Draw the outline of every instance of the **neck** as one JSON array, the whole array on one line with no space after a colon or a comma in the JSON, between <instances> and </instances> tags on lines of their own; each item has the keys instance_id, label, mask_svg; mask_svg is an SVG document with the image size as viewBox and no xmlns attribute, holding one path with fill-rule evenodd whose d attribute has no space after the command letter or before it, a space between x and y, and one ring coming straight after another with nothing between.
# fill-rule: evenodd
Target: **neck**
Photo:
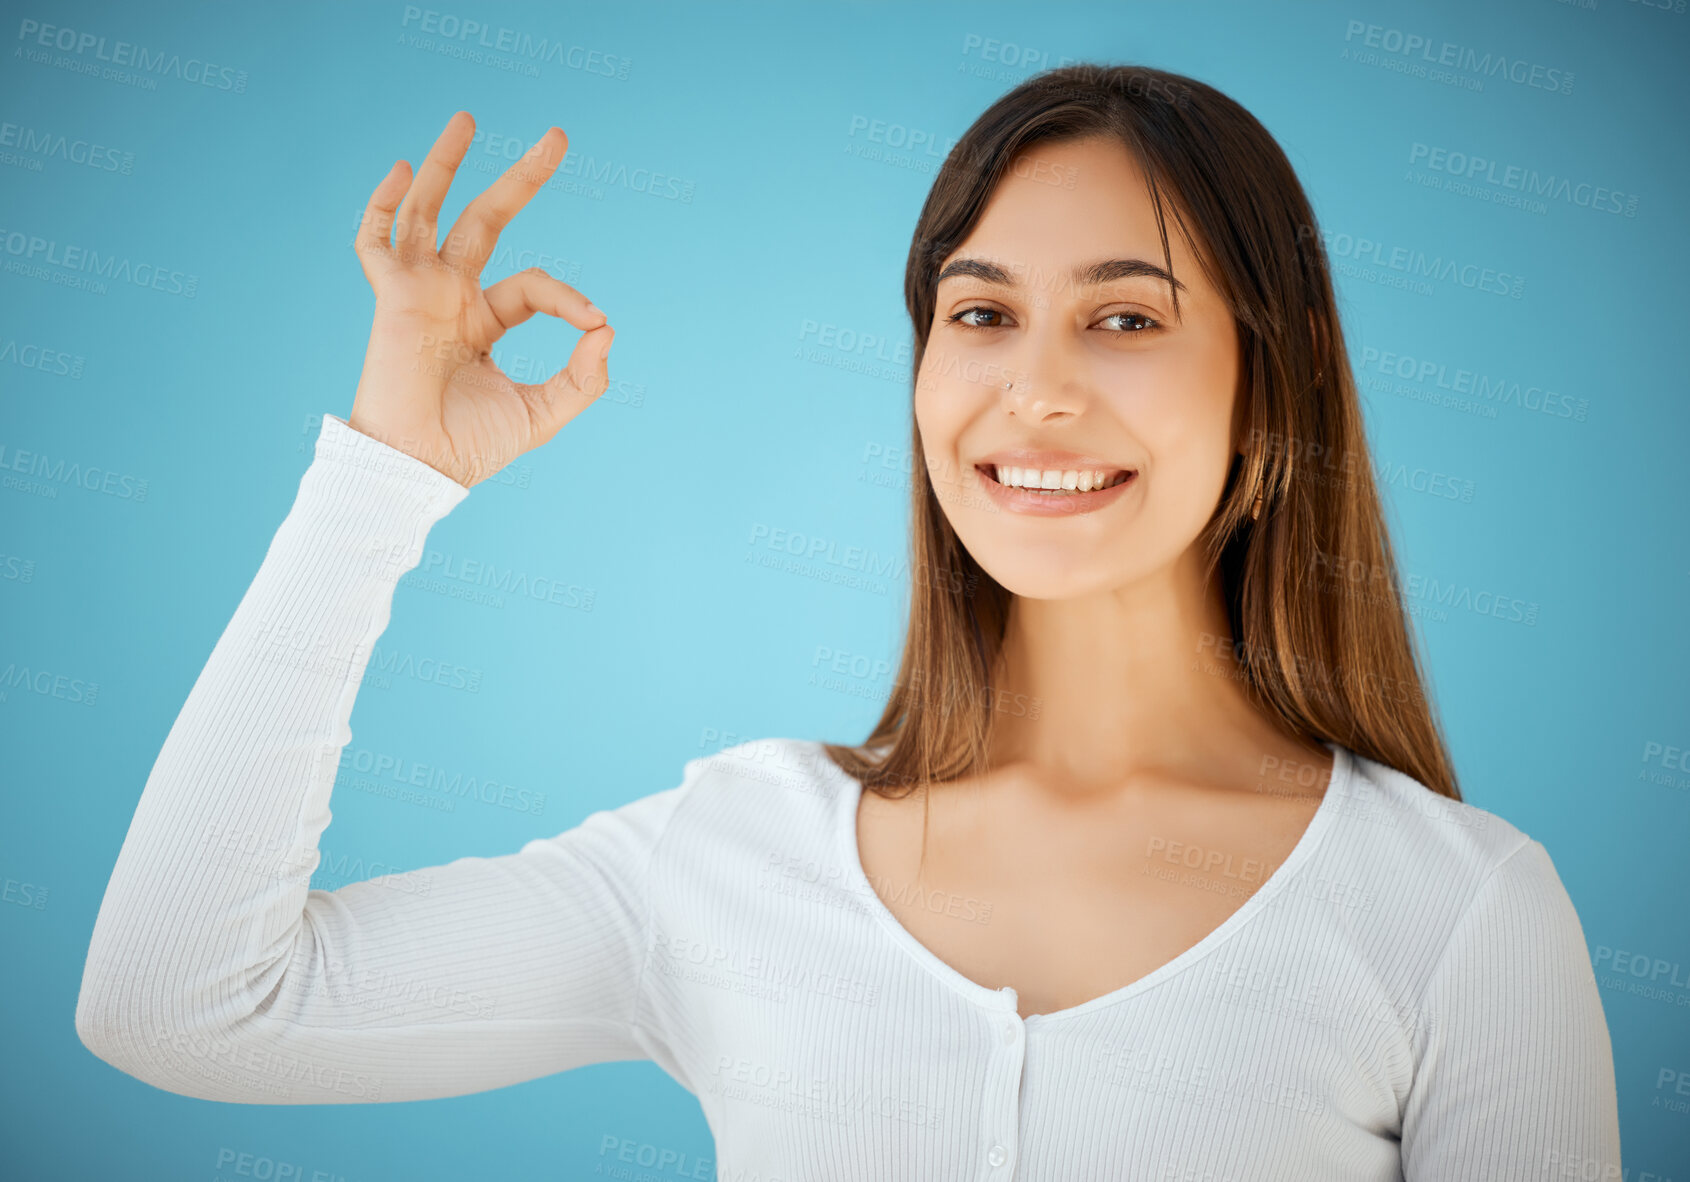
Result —
<instances>
[{"instance_id":1,"label":"neck","mask_svg":"<svg viewBox=\"0 0 1690 1182\"><path fill-rule=\"evenodd\" d=\"M995 684L1000 701L1018 704L992 716L992 766L1019 765L1073 792L1112 789L1144 776L1232 784L1257 778L1264 756L1300 746L1251 703L1238 676L1224 596L1217 582L1203 580L1199 555L1194 550L1156 576L1132 584L1065 600L1012 599ZM1328 753L1303 745L1312 761L1328 761Z\"/></svg>"}]
</instances>

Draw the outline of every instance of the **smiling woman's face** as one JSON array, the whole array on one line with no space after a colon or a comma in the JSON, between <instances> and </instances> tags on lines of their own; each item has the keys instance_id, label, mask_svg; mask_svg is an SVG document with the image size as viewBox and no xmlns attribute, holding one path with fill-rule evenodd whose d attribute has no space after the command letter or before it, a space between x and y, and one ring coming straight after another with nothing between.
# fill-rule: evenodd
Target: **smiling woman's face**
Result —
<instances>
[{"instance_id":1,"label":"smiling woman's face","mask_svg":"<svg viewBox=\"0 0 1690 1182\"><path fill-rule=\"evenodd\" d=\"M1068 598L1131 584L1197 554L1191 546L1218 506L1236 445L1239 345L1232 315L1192 254L1168 207L1167 229L1174 276L1180 284L1180 319L1175 320L1151 196L1134 160L1117 140L1095 138L1034 145L1001 181L969 237L943 262L931 332L916 384L914 412L934 490L963 544L987 572L1014 594L1043 599ZM990 475L993 456L1047 473L1095 468L1116 485L1101 492L1022 492L1003 487ZM1118 260L1100 278L1083 270ZM1018 450L1067 454L1012 456Z\"/></svg>"}]
</instances>

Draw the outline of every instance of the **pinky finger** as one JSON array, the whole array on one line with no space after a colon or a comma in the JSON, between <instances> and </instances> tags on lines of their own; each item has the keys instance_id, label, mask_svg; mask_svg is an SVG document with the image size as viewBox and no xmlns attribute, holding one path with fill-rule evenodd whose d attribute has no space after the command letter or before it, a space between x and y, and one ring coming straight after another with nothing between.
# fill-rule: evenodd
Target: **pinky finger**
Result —
<instances>
[{"instance_id":1,"label":"pinky finger","mask_svg":"<svg viewBox=\"0 0 1690 1182\"><path fill-rule=\"evenodd\" d=\"M371 195L359 227L354 246L357 253L390 248L393 228L398 207L410 187L411 177L408 162L401 160L396 162Z\"/></svg>"}]
</instances>

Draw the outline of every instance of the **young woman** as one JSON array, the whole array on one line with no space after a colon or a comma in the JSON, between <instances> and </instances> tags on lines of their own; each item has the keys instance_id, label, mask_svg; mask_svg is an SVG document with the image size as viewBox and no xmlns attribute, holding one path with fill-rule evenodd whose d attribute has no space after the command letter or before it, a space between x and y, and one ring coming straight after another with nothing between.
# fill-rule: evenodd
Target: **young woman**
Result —
<instances>
[{"instance_id":1,"label":"young woman","mask_svg":"<svg viewBox=\"0 0 1690 1182\"><path fill-rule=\"evenodd\" d=\"M859 747L770 738L689 761L679 783L500 857L477 857L328 892L307 887L364 663L430 527L503 464L550 439L605 388L612 328L585 296L537 269L479 286L497 235L554 170L566 142L558 128L468 207L439 246L435 219L474 125L456 114L412 181L401 162L374 191L357 250L378 302L366 363L348 420L328 415L296 501L168 738L140 800L94 930L75 1022L85 1045L122 1071L184 1096L271 1104L387 1101L469 1094L593 1062L649 1057L701 1100L724 1178L1494 1180L1619 1177L1618 1121L1610 1041L1579 921L1544 847L1500 817L1463 802L1416 664L1316 219L1283 153L1253 116L1202 82L1153 70L1080 66L1040 74L999 99L951 151L917 223L904 284L915 340L912 607L900 673L882 719ZM537 387L511 383L488 356L503 332L540 312L585 330L565 370Z\"/></svg>"}]
</instances>

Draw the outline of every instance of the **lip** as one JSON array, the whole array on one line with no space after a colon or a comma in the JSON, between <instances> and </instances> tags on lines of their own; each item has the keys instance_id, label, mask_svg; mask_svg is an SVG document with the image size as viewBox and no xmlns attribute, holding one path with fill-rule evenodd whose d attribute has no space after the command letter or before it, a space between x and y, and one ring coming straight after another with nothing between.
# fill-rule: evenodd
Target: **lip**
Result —
<instances>
[{"instance_id":1,"label":"lip","mask_svg":"<svg viewBox=\"0 0 1690 1182\"><path fill-rule=\"evenodd\" d=\"M1138 471L1130 468L1127 478L1105 489L1082 492L1050 494L1010 487L1000 483L989 472L990 465L999 461L992 460L978 462L974 468L980 483L995 503L1006 512L1034 516L1070 516L1098 511L1124 496L1127 490L1136 487ZM1066 465L1073 468L1095 467L1109 471L1122 470L1119 466L1106 463L1093 464L1089 461ZM1013 461L1001 461L1009 465L1033 467L1035 463L1030 459L1023 464L1017 464ZM1028 456L1047 455L1052 453L1020 453Z\"/></svg>"},{"instance_id":2,"label":"lip","mask_svg":"<svg viewBox=\"0 0 1690 1182\"><path fill-rule=\"evenodd\" d=\"M1129 466L1091 455L1058 450L1015 448L976 457L975 465L991 465L1063 470L1095 469L1111 472L1132 470Z\"/></svg>"}]
</instances>

